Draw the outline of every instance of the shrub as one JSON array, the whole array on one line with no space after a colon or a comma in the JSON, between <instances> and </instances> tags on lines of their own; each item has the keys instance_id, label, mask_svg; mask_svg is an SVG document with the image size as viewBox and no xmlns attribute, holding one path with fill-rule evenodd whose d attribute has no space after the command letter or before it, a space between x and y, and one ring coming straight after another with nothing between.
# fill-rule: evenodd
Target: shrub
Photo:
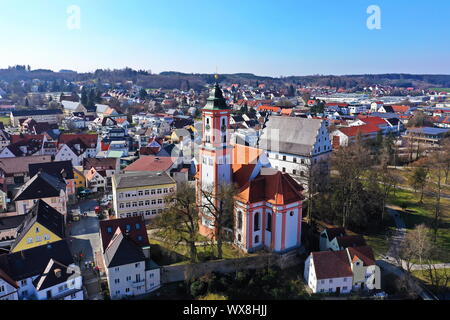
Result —
<instances>
[{"instance_id":1,"label":"shrub","mask_svg":"<svg viewBox=\"0 0 450 320\"><path fill-rule=\"evenodd\" d=\"M199 280L197 280L192 283L190 287L190 292L193 297L195 297L195 298L206 294L207 289L207 285L206 283Z\"/></svg>"}]
</instances>

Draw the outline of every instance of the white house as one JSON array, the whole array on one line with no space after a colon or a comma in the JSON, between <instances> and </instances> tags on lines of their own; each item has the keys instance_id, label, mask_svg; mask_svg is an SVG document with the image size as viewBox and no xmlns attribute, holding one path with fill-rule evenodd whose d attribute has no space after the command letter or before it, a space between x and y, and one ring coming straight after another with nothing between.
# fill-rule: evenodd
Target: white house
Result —
<instances>
[{"instance_id":1,"label":"white house","mask_svg":"<svg viewBox=\"0 0 450 320\"><path fill-rule=\"evenodd\" d=\"M314 293L347 293L358 290L373 290L381 288L381 273L380 269L376 264L372 249L366 245L362 247L353 247L338 251L330 251L312 252L305 261L304 278L308 285Z\"/></svg>"},{"instance_id":2,"label":"white house","mask_svg":"<svg viewBox=\"0 0 450 320\"><path fill-rule=\"evenodd\" d=\"M332 151L332 145L329 137L329 133L326 120L318 119L310 119L294 117L287 117L271 116L265 129L264 128L260 139L259 146L261 149L265 150L272 167L283 172L287 172L300 183L304 183L306 188L310 168L321 163L321 170L325 176L328 172L328 161Z\"/></svg>"},{"instance_id":3,"label":"white house","mask_svg":"<svg viewBox=\"0 0 450 320\"><path fill-rule=\"evenodd\" d=\"M145 251L132 239L130 235L125 234L118 226L113 236L106 248L103 254L103 261L107 277L111 299L121 299L130 296L137 296L145 294L155 290L160 287L160 268L149 257L149 250ZM132 228L136 228L135 224L127 224L125 232L133 233ZM145 224L142 218L141 228L145 228Z\"/></svg>"},{"instance_id":4,"label":"white house","mask_svg":"<svg viewBox=\"0 0 450 320\"><path fill-rule=\"evenodd\" d=\"M68 244L64 239L56 242L13 253L5 254L0 256L0 300L2 300L2 284L4 293L8 290L9 296L3 295L4 300L7 298L17 300L84 300L84 295L82 285L82 278L80 270L75 264L70 250ZM5 278L10 287L4 286Z\"/></svg>"}]
</instances>

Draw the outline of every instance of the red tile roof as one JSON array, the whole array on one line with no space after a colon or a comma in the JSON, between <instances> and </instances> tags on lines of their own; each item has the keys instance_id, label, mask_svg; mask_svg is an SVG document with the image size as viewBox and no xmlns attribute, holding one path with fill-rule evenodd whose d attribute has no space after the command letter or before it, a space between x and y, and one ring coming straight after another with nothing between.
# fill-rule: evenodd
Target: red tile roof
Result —
<instances>
[{"instance_id":1,"label":"red tile roof","mask_svg":"<svg viewBox=\"0 0 450 320\"><path fill-rule=\"evenodd\" d=\"M395 113L404 113L409 111L410 109L410 107L409 106L401 105L393 105L392 108L393 109Z\"/></svg>"},{"instance_id":2,"label":"red tile roof","mask_svg":"<svg viewBox=\"0 0 450 320\"><path fill-rule=\"evenodd\" d=\"M326 279L348 277L352 277L353 273L349 262L348 257L346 250L340 251L334 251L312 252L312 257L317 280Z\"/></svg>"},{"instance_id":3,"label":"red tile roof","mask_svg":"<svg viewBox=\"0 0 450 320\"><path fill-rule=\"evenodd\" d=\"M268 111L277 112L281 112L281 108L279 107L264 105L257 107L258 112L259 111Z\"/></svg>"},{"instance_id":4,"label":"red tile roof","mask_svg":"<svg viewBox=\"0 0 450 320\"><path fill-rule=\"evenodd\" d=\"M117 219L113 219L100 221L100 234L102 242L103 252L104 252L119 227L123 234L128 234L129 237L141 247L149 246L149 242L146 227L145 222L142 216L135 216L137 217L132 217ZM129 226L129 232L127 232L127 226ZM136 226L139 225L139 228Z\"/></svg>"},{"instance_id":5,"label":"red tile roof","mask_svg":"<svg viewBox=\"0 0 450 320\"><path fill-rule=\"evenodd\" d=\"M350 255L350 258L354 261L356 257L363 261L363 265L366 266L375 265L375 259L373 251L371 247L367 246L362 246L358 247L351 247L347 248L348 251Z\"/></svg>"},{"instance_id":6,"label":"red tile roof","mask_svg":"<svg viewBox=\"0 0 450 320\"><path fill-rule=\"evenodd\" d=\"M361 115L357 118L367 124L370 124L378 126L383 125L387 125L387 123L384 119L380 117L370 116L363 116Z\"/></svg>"},{"instance_id":7,"label":"red tile roof","mask_svg":"<svg viewBox=\"0 0 450 320\"><path fill-rule=\"evenodd\" d=\"M276 170L266 168L268 169L262 169L261 173L254 179L244 185L240 190L237 196L238 199L246 203L253 203L261 201L266 201L278 205L284 205L298 201L302 201L304 198L301 192L304 189L293 179L287 174Z\"/></svg>"},{"instance_id":8,"label":"red tile roof","mask_svg":"<svg viewBox=\"0 0 450 320\"><path fill-rule=\"evenodd\" d=\"M372 124L365 124L367 125L356 126L341 128L337 129L346 135L350 137L357 136L358 134L362 134L362 135L366 134L375 133L380 131L382 130L378 127Z\"/></svg>"},{"instance_id":9,"label":"red tile roof","mask_svg":"<svg viewBox=\"0 0 450 320\"><path fill-rule=\"evenodd\" d=\"M142 156L136 161L130 165L125 168L124 171L166 171L170 169L176 161L178 159L174 157L166 157L146 156Z\"/></svg>"}]
</instances>

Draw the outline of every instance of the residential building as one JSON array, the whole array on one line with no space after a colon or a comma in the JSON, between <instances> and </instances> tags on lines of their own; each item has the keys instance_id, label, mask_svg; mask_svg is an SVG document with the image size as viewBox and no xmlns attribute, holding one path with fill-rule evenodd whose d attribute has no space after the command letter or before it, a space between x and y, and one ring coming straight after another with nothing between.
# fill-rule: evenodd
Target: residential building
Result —
<instances>
[{"instance_id":1,"label":"residential building","mask_svg":"<svg viewBox=\"0 0 450 320\"><path fill-rule=\"evenodd\" d=\"M42 156L35 156L21 157L20 159L12 158L8 158L0 159L0 177L4 178L4 182L7 186L12 185L21 185L26 182L30 179L29 170L29 165L34 163L38 163L51 162L51 156L47 155Z\"/></svg>"},{"instance_id":2,"label":"residential building","mask_svg":"<svg viewBox=\"0 0 450 320\"><path fill-rule=\"evenodd\" d=\"M51 124L55 123L60 124L63 118L63 114L62 110L58 109L53 109L51 110L22 110L12 111L10 115L11 125L17 127L20 125L20 120L25 120L29 118L33 118L37 122L47 122Z\"/></svg>"},{"instance_id":3,"label":"residential building","mask_svg":"<svg viewBox=\"0 0 450 320\"><path fill-rule=\"evenodd\" d=\"M43 245L17 252L13 252L8 254L0 255L0 276L0 280L5 274L17 284L16 290L11 290L11 296L16 297L20 300L83 300L84 298L81 273L78 266L74 262L72 254L66 241L62 240L47 245Z\"/></svg>"},{"instance_id":4,"label":"residential building","mask_svg":"<svg viewBox=\"0 0 450 320\"><path fill-rule=\"evenodd\" d=\"M130 217L139 215L149 219L161 213L166 207L165 198L170 195L175 193L176 189L176 181L164 172L147 172L128 172L114 175L112 179L113 193L113 201L115 216L118 218Z\"/></svg>"},{"instance_id":5,"label":"residential building","mask_svg":"<svg viewBox=\"0 0 450 320\"><path fill-rule=\"evenodd\" d=\"M107 277L110 294L112 299L120 299L129 296L137 296L145 294L155 290L160 287L160 269L158 265L150 259L150 247L143 217L136 217L103 221L100 224L100 232L102 244L102 265Z\"/></svg>"},{"instance_id":6,"label":"residential building","mask_svg":"<svg viewBox=\"0 0 450 320\"><path fill-rule=\"evenodd\" d=\"M315 167L323 177L327 177L329 172L329 158L332 152L332 147L326 120L294 117L283 117L271 116L260 138L259 147L265 151L273 168L289 174L306 188L307 188L310 175Z\"/></svg>"},{"instance_id":7,"label":"residential building","mask_svg":"<svg viewBox=\"0 0 450 320\"><path fill-rule=\"evenodd\" d=\"M11 252L16 252L29 249L38 246L46 245L61 240L65 238L65 220L63 215L48 204L42 200L37 200L33 207L26 213L23 221L17 230L16 238L14 242L11 246Z\"/></svg>"},{"instance_id":8,"label":"residential building","mask_svg":"<svg viewBox=\"0 0 450 320\"><path fill-rule=\"evenodd\" d=\"M25 214L38 200L42 200L51 206L65 216L67 213L67 209L68 195L65 181L44 172L38 172L36 175L20 187L13 200L14 200L16 208L17 214Z\"/></svg>"},{"instance_id":9,"label":"residential building","mask_svg":"<svg viewBox=\"0 0 450 320\"><path fill-rule=\"evenodd\" d=\"M344 228L326 228L321 232L320 239L320 251L336 251L343 250L349 247L356 247L367 246L363 236L359 235L347 235Z\"/></svg>"},{"instance_id":10,"label":"residential building","mask_svg":"<svg viewBox=\"0 0 450 320\"><path fill-rule=\"evenodd\" d=\"M52 161L54 162L39 163L29 164L29 173L32 177L40 172L45 172L60 179L65 181L67 185L67 191L69 196L72 196L76 194L76 188L74 176L74 171L73 166L71 161Z\"/></svg>"},{"instance_id":11,"label":"residential building","mask_svg":"<svg viewBox=\"0 0 450 320\"><path fill-rule=\"evenodd\" d=\"M366 246L361 247L352 247L339 251L330 251L312 252L305 262L304 277L308 285L314 293L342 293L346 294L358 290L373 290L381 288L381 273L380 269L376 264L372 249Z\"/></svg>"}]
</instances>

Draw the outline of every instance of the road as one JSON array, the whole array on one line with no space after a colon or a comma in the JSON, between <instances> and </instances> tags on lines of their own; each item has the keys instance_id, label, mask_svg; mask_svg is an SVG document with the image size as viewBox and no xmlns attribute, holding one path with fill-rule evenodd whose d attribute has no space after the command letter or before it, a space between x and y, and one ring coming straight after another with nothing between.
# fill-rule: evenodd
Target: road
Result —
<instances>
[{"instance_id":1,"label":"road","mask_svg":"<svg viewBox=\"0 0 450 320\"><path fill-rule=\"evenodd\" d=\"M399 266L398 261L393 257L396 257L400 246L406 234L406 226L398 211L388 206L387 207L387 211L394 219L396 226L396 230L394 234L391 239L391 244L386 256L381 260L377 260L377 265L388 273L392 273L400 277L404 274L406 267L406 262L401 261L402 267ZM414 282L417 291L421 297L425 300L436 300L437 298L430 292L422 287L416 282ZM413 265L410 270L423 270L429 267L428 265ZM445 263L443 264L435 264L434 267L438 269L443 268L450 268L450 263Z\"/></svg>"},{"instance_id":2,"label":"road","mask_svg":"<svg viewBox=\"0 0 450 320\"><path fill-rule=\"evenodd\" d=\"M88 294L88 299L95 300L100 298L99 293L99 279L91 267L86 267L85 263L95 261L94 257L94 253L101 250L101 246L99 232L99 221L94 210L97 203L95 200L86 200L81 202L77 205L80 207L81 217L80 221L72 223L68 229L68 237L73 254L79 257L81 253L83 256L80 265L82 271L84 286L85 284ZM83 212L87 212L87 217L83 217Z\"/></svg>"}]
</instances>

